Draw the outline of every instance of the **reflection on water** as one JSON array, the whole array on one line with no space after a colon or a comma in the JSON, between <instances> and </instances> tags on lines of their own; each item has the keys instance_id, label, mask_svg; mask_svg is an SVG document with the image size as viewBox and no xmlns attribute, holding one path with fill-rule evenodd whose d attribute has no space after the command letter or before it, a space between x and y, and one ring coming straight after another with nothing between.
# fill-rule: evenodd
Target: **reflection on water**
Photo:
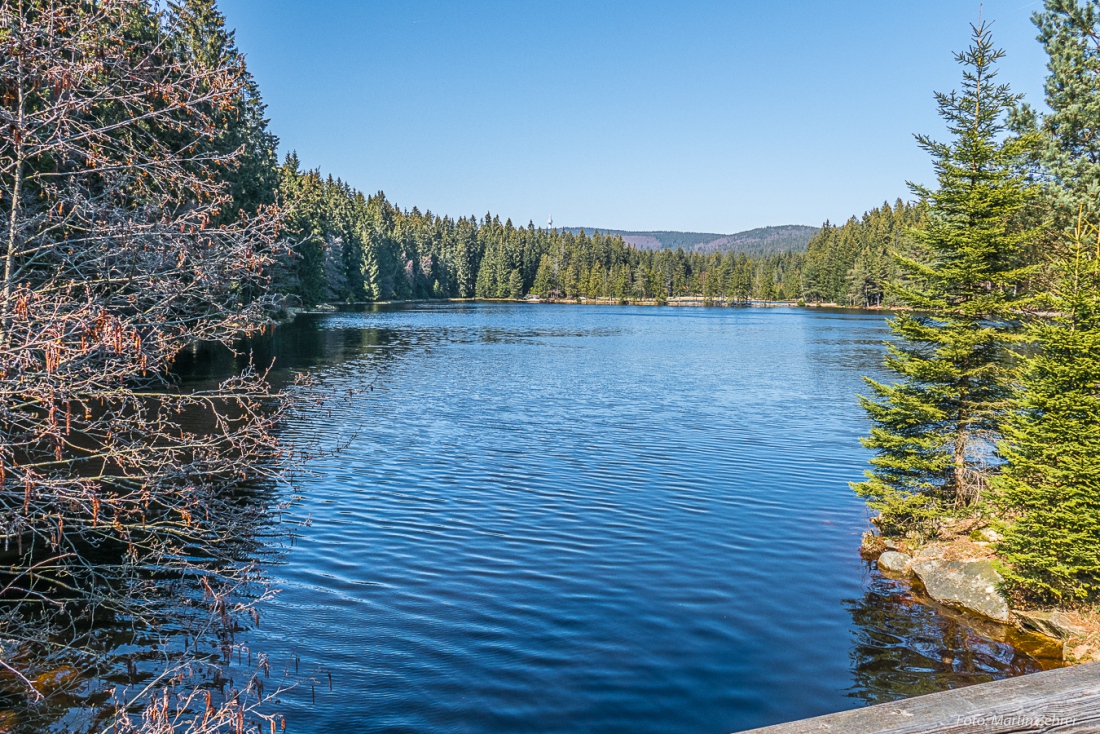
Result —
<instances>
[{"instance_id":1,"label":"reflection on water","mask_svg":"<svg viewBox=\"0 0 1100 734\"><path fill-rule=\"evenodd\" d=\"M296 370L310 370L319 389L344 397L324 405L305 403L283 429L291 441L350 442L342 454L318 458L302 482L293 520L307 522L280 563L267 568L284 591L263 609L263 622L248 644L271 655L274 668L306 681L279 702L292 732L423 732L728 732L1036 670L1040 663L987 632L983 636L866 569L857 552L868 514L847 483L860 477L867 458L857 439L867 428L853 395L862 389L861 375L878 373L886 327L882 315L793 309L695 309L468 304L367 309L301 318L251 345L257 365L274 362L277 383ZM198 351L178 366L198 384L217 379L235 365L229 357Z\"/></svg>"},{"instance_id":2,"label":"reflection on water","mask_svg":"<svg viewBox=\"0 0 1100 734\"><path fill-rule=\"evenodd\" d=\"M1043 646L1042 638L1024 635L992 623L985 623L933 605L926 599L918 600L907 584L876 575L870 578L866 592L860 599L849 602L855 640L851 655L854 680L851 695L871 705L1034 672L1060 665L1061 648L1054 644Z\"/></svg>"}]
</instances>

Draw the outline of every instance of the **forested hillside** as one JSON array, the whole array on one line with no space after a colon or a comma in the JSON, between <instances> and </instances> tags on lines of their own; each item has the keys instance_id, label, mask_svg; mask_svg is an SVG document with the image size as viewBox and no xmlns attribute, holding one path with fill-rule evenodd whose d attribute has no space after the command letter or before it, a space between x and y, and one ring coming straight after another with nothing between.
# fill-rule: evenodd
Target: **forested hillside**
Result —
<instances>
[{"instance_id":1,"label":"forested hillside","mask_svg":"<svg viewBox=\"0 0 1100 734\"><path fill-rule=\"evenodd\" d=\"M782 252L804 252L809 241L816 232L817 228L800 225L784 225L758 228L724 237L718 240L698 245L694 249L701 252L724 251L743 252L751 256L767 255Z\"/></svg>"},{"instance_id":2,"label":"forested hillside","mask_svg":"<svg viewBox=\"0 0 1100 734\"><path fill-rule=\"evenodd\" d=\"M803 252L811 238L818 231L814 227L795 225L785 225L759 228L729 235L709 233L670 231L633 231L600 229L602 233L621 236L626 243L642 249L659 250L672 250L681 249L703 253L716 252L744 253L750 256L762 256L784 252ZM593 232L594 228L569 228L569 232L578 233L583 230Z\"/></svg>"}]
</instances>

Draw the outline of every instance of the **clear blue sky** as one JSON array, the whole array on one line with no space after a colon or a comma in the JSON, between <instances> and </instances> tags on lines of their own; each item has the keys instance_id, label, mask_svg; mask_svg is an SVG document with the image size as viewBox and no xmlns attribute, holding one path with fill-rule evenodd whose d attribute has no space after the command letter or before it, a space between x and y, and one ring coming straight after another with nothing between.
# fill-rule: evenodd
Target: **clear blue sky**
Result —
<instances>
[{"instance_id":1,"label":"clear blue sky","mask_svg":"<svg viewBox=\"0 0 1100 734\"><path fill-rule=\"evenodd\" d=\"M220 0L263 93L283 150L297 149L305 167L320 167L368 193L383 189L396 205L453 215L494 213L543 226L551 213L557 225L649 230L670 229L728 233L758 226L840 220L907 193L906 180L932 183L931 165L912 139L913 132L940 133L931 92L957 87L960 72L951 54L965 46L980 3L959 0L791 1L506 0L399 0ZM985 18L995 20L995 38L1008 52L1001 77L1034 101L1040 100L1045 60L1029 17L1041 4L1024 0L993 0L984 4Z\"/></svg>"}]
</instances>

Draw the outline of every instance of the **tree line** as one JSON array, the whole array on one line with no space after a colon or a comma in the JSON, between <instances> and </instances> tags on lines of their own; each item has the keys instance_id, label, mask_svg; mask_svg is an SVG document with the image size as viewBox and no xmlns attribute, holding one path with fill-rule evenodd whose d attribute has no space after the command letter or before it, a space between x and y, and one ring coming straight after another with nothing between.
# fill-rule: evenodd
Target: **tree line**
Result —
<instances>
[{"instance_id":1,"label":"tree line","mask_svg":"<svg viewBox=\"0 0 1100 734\"><path fill-rule=\"evenodd\" d=\"M277 169L270 197L278 199L286 216L284 229L290 249L281 259L275 290L300 297L304 305L451 298L520 299L530 295L567 301L579 298L661 302L678 297L696 297L708 302L803 301L857 307L899 306L886 287L899 274L893 255L909 246L909 232L923 221L925 205L897 200L837 226L828 222L812 237L806 252L782 252L754 257L741 253L701 253L680 249L648 250L626 244L619 234L517 226L492 214L455 218L396 207L382 192L368 196L317 170L302 170L300 159L292 152Z\"/></svg>"},{"instance_id":2,"label":"tree line","mask_svg":"<svg viewBox=\"0 0 1100 734\"><path fill-rule=\"evenodd\" d=\"M858 307L895 307L900 304L887 287L899 274L895 255L909 250L910 232L922 225L928 208L921 202L911 203L899 199L891 206L888 202L858 218L853 217L839 227L828 222L813 236L801 261L801 298L808 302L821 302Z\"/></svg>"},{"instance_id":3,"label":"tree line","mask_svg":"<svg viewBox=\"0 0 1100 734\"><path fill-rule=\"evenodd\" d=\"M292 152L278 168L274 192L285 214L284 235L291 246L280 261L274 289L300 298L305 305L442 298L519 299L531 295L556 299L603 298L619 301L665 301L671 297L695 296L714 301L787 300L800 297L801 254L783 253L752 259L743 254L687 253L682 250L647 251L627 245L618 234L537 228L531 223L519 227L490 213L455 218L395 207L382 192L368 196L317 170L302 170L299 158Z\"/></svg>"}]
</instances>

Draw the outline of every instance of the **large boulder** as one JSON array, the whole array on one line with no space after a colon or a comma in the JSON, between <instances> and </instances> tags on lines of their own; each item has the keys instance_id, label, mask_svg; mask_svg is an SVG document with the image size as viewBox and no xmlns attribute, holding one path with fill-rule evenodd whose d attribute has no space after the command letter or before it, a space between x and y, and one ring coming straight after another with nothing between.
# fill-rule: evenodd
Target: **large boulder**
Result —
<instances>
[{"instance_id":1,"label":"large boulder","mask_svg":"<svg viewBox=\"0 0 1100 734\"><path fill-rule=\"evenodd\" d=\"M888 550L880 555L878 562L878 568L883 574L894 577L903 577L909 575L912 558L908 555L892 550Z\"/></svg>"},{"instance_id":2,"label":"large boulder","mask_svg":"<svg viewBox=\"0 0 1100 734\"><path fill-rule=\"evenodd\" d=\"M911 569L918 577L931 597L940 603L974 613L1001 623L1011 623L1013 618L1007 602L998 587L1004 580L990 561L948 561L936 559L920 559L912 564Z\"/></svg>"}]
</instances>

